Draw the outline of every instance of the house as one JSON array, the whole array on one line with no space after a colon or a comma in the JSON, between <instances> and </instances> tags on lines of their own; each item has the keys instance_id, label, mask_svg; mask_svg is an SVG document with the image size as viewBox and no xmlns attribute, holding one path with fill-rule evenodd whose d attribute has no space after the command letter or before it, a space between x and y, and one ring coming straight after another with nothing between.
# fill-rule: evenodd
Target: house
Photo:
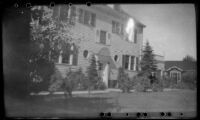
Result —
<instances>
[{"instance_id":1,"label":"house","mask_svg":"<svg viewBox=\"0 0 200 120\"><path fill-rule=\"evenodd\" d=\"M182 61L165 61L165 75L166 75L170 77L175 80L174 82L176 83L181 81L182 79L182 75L187 72L196 72L196 62Z\"/></svg>"},{"instance_id":2,"label":"house","mask_svg":"<svg viewBox=\"0 0 200 120\"><path fill-rule=\"evenodd\" d=\"M77 70L78 68L82 68L83 72L85 72L90 63L91 55L94 54L97 61L98 69L101 76L107 87L116 87L117 83L118 68L122 66L131 78L136 75L139 68L138 64L139 62L140 51L142 46L143 38L143 28L146 26L139 21L123 11L119 5L114 5L113 8L106 5L93 5L89 7L85 5L74 5L70 7L66 5L60 5L53 8L53 17L58 18L64 21L69 21L73 26L70 31L73 33L73 39L79 39L78 46L74 45L70 46L70 51L71 51L69 56L62 56L62 52L56 62L56 66L63 76L65 76L67 70L70 68L73 70Z\"/></svg>"}]
</instances>

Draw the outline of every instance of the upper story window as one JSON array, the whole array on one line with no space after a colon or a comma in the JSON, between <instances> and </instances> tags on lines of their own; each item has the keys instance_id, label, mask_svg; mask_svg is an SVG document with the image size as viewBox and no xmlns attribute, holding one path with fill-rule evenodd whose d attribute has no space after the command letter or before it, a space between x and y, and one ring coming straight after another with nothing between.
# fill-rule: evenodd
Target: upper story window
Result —
<instances>
[{"instance_id":1,"label":"upper story window","mask_svg":"<svg viewBox=\"0 0 200 120\"><path fill-rule=\"evenodd\" d=\"M96 20L96 15L95 14L90 12L91 11L82 10L84 9L79 9L79 22L84 24L89 25L94 27L96 23L95 24Z\"/></svg>"},{"instance_id":2,"label":"upper story window","mask_svg":"<svg viewBox=\"0 0 200 120\"><path fill-rule=\"evenodd\" d=\"M112 32L118 34L122 34L123 36L123 31L124 27L123 29L123 24L118 23L120 22L112 21Z\"/></svg>"},{"instance_id":3,"label":"upper story window","mask_svg":"<svg viewBox=\"0 0 200 120\"><path fill-rule=\"evenodd\" d=\"M137 29L134 29L134 43L137 43Z\"/></svg>"},{"instance_id":4,"label":"upper story window","mask_svg":"<svg viewBox=\"0 0 200 120\"><path fill-rule=\"evenodd\" d=\"M101 30L100 33L100 43L105 44L106 44L106 31Z\"/></svg>"},{"instance_id":5,"label":"upper story window","mask_svg":"<svg viewBox=\"0 0 200 120\"><path fill-rule=\"evenodd\" d=\"M76 7L75 6L71 6L71 7L67 5L63 5L65 6L55 7L54 10L53 16L58 18L58 16L60 20L63 21L68 22L73 25L75 24L76 12Z\"/></svg>"}]
</instances>

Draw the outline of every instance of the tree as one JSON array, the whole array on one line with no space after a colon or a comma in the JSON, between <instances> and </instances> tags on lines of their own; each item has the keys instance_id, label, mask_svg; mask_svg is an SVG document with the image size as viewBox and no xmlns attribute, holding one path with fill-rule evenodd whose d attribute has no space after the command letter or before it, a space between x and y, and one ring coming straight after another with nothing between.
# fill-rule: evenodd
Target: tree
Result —
<instances>
[{"instance_id":1,"label":"tree","mask_svg":"<svg viewBox=\"0 0 200 120\"><path fill-rule=\"evenodd\" d=\"M150 47L148 40L145 47L145 49L141 52L143 52L142 59L140 63L141 67L140 75L141 74L145 74L143 73L147 74L146 73L149 75L151 75L151 73L156 71L157 70L156 61L154 57L153 51L151 45Z\"/></svg>"},{"instance_id":2,"label":"tree","mask_svg":"<svg viewBox=\"0 0 200 120\"><path fill-rule=\"evenodd\" d=\"M155 61L154 56L152 48L149 44L148 40L146 44L146 45L143 51L142 59L140 63L141 67L141 70L138 75L141 76L146 76L150 78L150 77L152 74L153 71L155 73L157 68L156 63L156 59ZM153 82L150 83L152 83L156 82L151 80L154 80L152 79L150 80ZM144 85L150 84L148 83L144 83ZM146 82L150 82L148 81L143 81Z\"/></svg>"},{"instance_id":3,"label":"tree","mask_svg":"<svg viewBox=\"0 0 200 120\"><path fill-rule=\"evenodd\" d=\"M99 79L97 69L95 56L93 54L90 61L90 64L87 69L87 73L88 83L87 81L88 85L88 91L90 96L90 90L95 87L95 86L98 82L99 81L101 80Z\"/></svg>"},{"instance_id":4,"label":"tree","mask_svg":"<svg viewBox=\"0 0 200 120\"><path fill-rule=\"evenodd\" d=\"M183 59L182 61L193 62L196 60L191 56L189 55L186 55Z\"/></svg>"},{"instance_id":5,"label":"tree","mask_svg":"<svg viewBox=\"0 0 200 120\"><path fill-rule=\"evenodd\" d=\"M130 77L129 79L127 72L126 74L124 70L121 66L118 70L118 75L117 79L119 84L119 88L124 92L129 92L132 86L132 81L131 83Z\"/></svg>"},{"instance_id":6,"label":"tree","mask_svg":"<svg viewBox=\"0 0 200 120\"><path fill-rule=\"evenodd\" d=\"M34 84L35 82L33 81L38 81L42 83L46 82L48 85L50 78L50 77L55 71L55 64L54 66L55 61L57 61L59 55L62 53L64 56L69 55L70 51L70 45L74 44L78 46L80 39L73 39L73 35L70 29L74 26L71 24L69 24L69 22L62 18L67 18L67 16L63 16L64 11L55 13L56 8L57 9L62 10L69 6L57 6L52 9L52 8L45 6L36 6L31 9L31 24L30 22L31 30L31 44L30 49L31 49L29 61L29 62L30 77ZM46 89L49 87L45 85Z\"/></svg>"}]
</instances>

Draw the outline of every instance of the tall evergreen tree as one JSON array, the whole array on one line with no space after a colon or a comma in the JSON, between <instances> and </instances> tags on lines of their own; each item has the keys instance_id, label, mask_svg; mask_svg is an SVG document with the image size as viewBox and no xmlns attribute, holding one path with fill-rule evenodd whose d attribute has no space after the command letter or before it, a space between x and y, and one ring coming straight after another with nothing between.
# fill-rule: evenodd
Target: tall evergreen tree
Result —
<instances>
[{"instance_id":1,"label":"tall evergreen tree","mask_svg":"<svg viewBox=\"0 0 200 120\"><path fill-rule=\"evenodd\" d=\"M94 87L98 82L99 81L97 69L96 60L94 55L92 55L90 62L90 64L88 68L87 69L88 84L89 95L90 93L91 88L95 88Z\"/></svg>"},{"instance_id":2,"label":"tall evergreen tree","mask_svg":"<svg viewBox=\"0 0 200 120\"><path fill-rule=\"evenodd\" d=\"M139 74L142 75L151 75L151 73L156 71L157 70L156 61L154 57L153 51L151 46L150 46L148 41L147 40L146 45L143 51L142 58L141 63L140 61L141 70Z\"/></svg>"}]
</instances>

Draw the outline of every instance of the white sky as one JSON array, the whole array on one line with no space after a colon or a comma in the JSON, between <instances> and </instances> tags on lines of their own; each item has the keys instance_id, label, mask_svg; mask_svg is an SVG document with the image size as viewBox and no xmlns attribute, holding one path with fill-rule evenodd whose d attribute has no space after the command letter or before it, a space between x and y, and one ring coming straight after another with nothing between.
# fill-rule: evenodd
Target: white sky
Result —
<instances>
[{"instance_id":1,"label":"white sky","mask_svg":"<svg viewBox=\"0 0 200 120\"><path fill-rule=\"evenodd\" d=\"M165 55L165 60L182 60L182 58L186 55L190 55L194 57L196 60L196 26L195 9L193 4L145 4L129 4L127 5L123 4L122 7L124 11L135 17L144 24L146 25L146 28L144 28L144 35L143 39L144 43L148 38L148 40L153 48L155 53L162 54L160 55Z\"/></svg>"}]
</instances>

